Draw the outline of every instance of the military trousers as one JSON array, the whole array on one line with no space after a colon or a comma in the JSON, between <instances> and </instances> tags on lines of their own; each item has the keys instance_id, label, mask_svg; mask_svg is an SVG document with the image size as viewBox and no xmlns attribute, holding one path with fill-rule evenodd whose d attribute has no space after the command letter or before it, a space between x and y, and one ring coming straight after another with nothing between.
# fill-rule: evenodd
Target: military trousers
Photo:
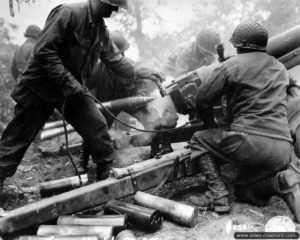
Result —
<instances>
[{"instance_id":1,"label":"military trousers","mask_svg":"<svg viewBox=\"0 0 300 240\"><path fill-rule=\"evenodd\" d=\"M26 151L55 108L62 112L62 104L51 104L34 93L28 88L21 83L17 85L13 92L12 96L16 102L14 117L8 125L3 134L0 141L0 180L11 176L14 174ZM112 142L108 132L107 124L105 119L101 113L97 108L93 100L87 96L82 94L78 94L71 97L66 100L64 110L64 114L66 121L72 125L77 132L81 135L88 147L94 161L101 161L103 157L113 154Z\"/></svg>"},{"instance_id":2,"label":"military trousers","mask_svg":"<svg viewBox=\"0 0 300 240\"><path fill-rule=\"evenodd\" d=\"M196 132L191 139L191 159L196 160L204 154L207 153L211 153L219 164L227 163L236 164L240 170L235 185L246 187L258 181L274 176L276 173L285 169L289 166L291 159L293 148L291 142L285 140L272 138L259 135L255 135L243 132L239 132L222 129L209 129Z\"/></svg>"}]
</instances>

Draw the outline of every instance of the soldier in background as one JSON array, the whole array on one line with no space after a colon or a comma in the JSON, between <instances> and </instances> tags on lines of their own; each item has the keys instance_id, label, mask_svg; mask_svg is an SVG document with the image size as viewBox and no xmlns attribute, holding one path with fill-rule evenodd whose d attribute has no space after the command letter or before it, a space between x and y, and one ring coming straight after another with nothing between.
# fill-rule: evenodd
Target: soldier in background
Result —
<instances>
[{"instance_id":1,"label":"soldier in background","mask_svg":"<svg viewBox=\"0 0 300 240\"><path fill-rule=\"evenodd\" d=\"M290 84L290 77L285 67L273 57L265 53L268 40L268 33L266 28L258 22L252 21L247 21L239 24L235 29L230 41L237 50L237 55L222 63L216 64L203 68L198 73L203 82L199 88L196 97L196 107L200 114L203 109L211 108L216 100L225 94L227 98L227 125L223 127L199 131L194 134L191 140L191 160L197 161L201 170L206 177L209 189L205 194L199 197L193 196L189 198L190 202L204 210L213 209L217 212L228 212L230 208L228 192L219 170L220 163L235 163L241 170L235 183L235 195L238 201L245 202L261 206L265 206L273 195L278 195L283 198L294 215L295 221L300 222L300 171L294 168L292 162L297 160L293 151L292 140L287 117L287 91Z\"/></svg>"},{"instance_id":2,"label":"soldier in background","mask_svg":"<svg viewBox=\"0 0 300 240\"><path fill-rule=\"evenodd\" d=\"M216 59L217 53L216 49L221 43L221 39L218 33L209 29L202 29L197 35L195 39L192 41L185 42L180 44L173 49L168 57L166 62L164 63L162 71L168 76L175 78L175 79L182 76L203 66L207 66L213 63ZM151 155L153 156L165 154L173 151L168 134L162 133L153 139L151 147ZM164 115L160 124L157 128L159 130L165 130L176 127L178 116L176 120L173 111L168 112L166 108ZM195 113L191 113L189 116L190 120L195 118ZM169 121L169 119L174 119L174 121Z\"/></svg>"},{"instance_id":3,"label":"soldier in background","mask_svg":"<svg viewBox=\"0 0 300 240\"><path fill-rule=\"evenodd\" d=\"M40 27L36 25L29 25L26 29L24 35L27 39L25 41L15 52L12 63L11 67L11 71L13 78L14 78L16 82L19 75L19 74L23 72L25 68L27 63L36 43L38 38L41 31Z\"/></svg>"},{"instance_id":4,"label":"soldier in background","mask_svg":"<svg viewBox=\"0 0 300 240\"><path fill-rule=\"evenodd\" d=\"M163 72L167 75L177 78L200 67L210 65L215 61L217 52L216 51L216 47L221 43L221 39L218 33L208 29L203 29L196 36L195 40L182 43L175 47L171 52L163 66Z\"/></svg>"},{"instance_id":5,"label":"soldier in background","mask_svg":"<svg viewBox=\"0 0 300 240\"><path fill-rule=\"evenodd\" d=\"M140 81L134 82L132 78L125 78L120 76L107 67L103 62L99 61L97 67L96 71L88 82L87 86L96 98L102 102L114 100L122 98L131 97L135 96L140 97L150 96L152 91L156 88L155 83L146 79L141 79ZM139 109L133 109L127 113L131 115L141 122L145 129L153 129L156 122L159 121L159 116L156 110L147 105ZM125 38L123 34L115 31L110 33L110 37L123 56L125 56L125 52L129 49L130 43ZM82 151L79 158L77 168L80 173L85 173L88 169L88 164L90 153L85 143L83 141L82 147ZM113 117L106 113L104 113L109 129L114 121ZM121 112L113 112L116 117Z\"/></svg>"}]
</instances>

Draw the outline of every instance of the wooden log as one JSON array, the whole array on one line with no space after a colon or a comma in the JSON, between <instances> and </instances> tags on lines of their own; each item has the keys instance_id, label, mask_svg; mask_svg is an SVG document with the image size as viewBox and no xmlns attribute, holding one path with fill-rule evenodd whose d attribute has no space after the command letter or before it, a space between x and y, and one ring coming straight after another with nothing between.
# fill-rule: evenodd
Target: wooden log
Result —
<instances>
[{"instance_id":1,"label":"wooden log","mask_svg":"<svg viewBox=\"0 0 300 240\"><path fill-rule=\"evenodd\" d=\"M150 167L141 172L133 173L129 176L120 179L112 178L99 182L94 183L87 186L45 199L36 202L10 211L8 215L0 219L0 234L6 234L25 229L29 227L49 221L57 218L61 215L67 215L79 212L105 203L113 199L119 199L133 194L138 190L143 191L157 186L166 179L166 175L173 166L175 161L177 161L179 165L177 169L177 173L173 176L179 178L196 173L198 169L195 162L191 162L189 158L185 158L179 161L177 156L174 156L174 160L164 164L153 167ZM134 164L138 165L139 163Z\"/></svg>"}]
</instances>

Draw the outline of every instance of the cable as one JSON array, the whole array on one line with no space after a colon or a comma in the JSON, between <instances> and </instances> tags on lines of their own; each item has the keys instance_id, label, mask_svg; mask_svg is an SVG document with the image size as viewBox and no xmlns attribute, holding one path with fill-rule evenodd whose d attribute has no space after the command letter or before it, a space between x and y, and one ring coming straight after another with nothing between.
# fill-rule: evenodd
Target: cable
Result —
<instances>
[{"instance_id":1,"label":"cable","mask_svg":"<svg viewBox=\"0 0 300 240\"><path fill-rule=\"evenodd\" d=\"M67 154L72 165L75 170L76 175L78 176L80 185L83 185L82 179L80 173L79 173L74 161L74 160L70 151L69 146L68 134L66 125L65 116L65 110L66 100L65 100L62 107L62 115L63 121L64 133L65 137L66 145Z\"/></svg>"},{"instance_id":2,"label":"cable","mask_svg":"<svg viewBox=\"0 0 300 240\"><path fill-rule=\"evenodd\" d=\"M137 128L126 123L122 121L116 116L108 109L103 105L101 101L100 101L95 97L88 93L85 93L85 95L91 98L101 106L113 119L117 121L123 125L135 130L140 131L138 132L154 133L158 133L171 132L176 130L181 129L192 123L194 121L189 121L184 124L181 126L174 128L167 129L161 130L153 130L143 129Z\"/></svg>"}]
</instances>

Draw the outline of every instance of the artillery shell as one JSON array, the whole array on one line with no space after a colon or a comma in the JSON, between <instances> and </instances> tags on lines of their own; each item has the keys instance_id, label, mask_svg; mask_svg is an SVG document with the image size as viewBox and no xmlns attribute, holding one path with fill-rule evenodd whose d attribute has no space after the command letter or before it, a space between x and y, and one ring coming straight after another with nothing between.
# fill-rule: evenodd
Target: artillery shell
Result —
<instances>
[{"instance_id":1,"label":"artillery shell","mask_svg":"<svg viewBox=\"0 0 300 240\"><path fill-rule=\"evenodd\" d=\"M134 226L141 228L146 231L155 231L161 228L163 219L161 215L158 211L140 206L115 200L111 200L113 201L109 201L104 207L104 210L106 214L126 214L128 218L129 223L130 223Z\"/></svg>"},{"instance_id":2,"label":"artillery shell","mask_svg":"<svg viewBox=\"0 0 300 240\"><path fill-rule=\"evenodd\" d=\"M188 205L176 202L172 200L166 199L159 197L146 193L138 191L135 195L134 198L134 202L139 205L157 210L161 212L165 217L177 223L187 226L192 227L196 224L197 216L198 212L196 208Z\"/></svg>"},{"instance_id":3,"label":"artillery shell","mask_svg":"<svg viewBox=\"0 0 300 240\"><path fill-rule=\"evenodd\" d=\"M89 235L97 235L99 239L100 240L110 240L113 234L113 227L109 226L88 226L68 225L42 225L38 228L37 235L40 236L68 236Z\"/></svg>"},{"instance_id":4,"label":"artillery shell","mask_svg":"<svg viewBox=\"0 0 300 240\"><path fill-rule=\"evenodd\" d=\"M82 186L87 185L88 181L87 173L83 175L81 175L82 185L80 183L78 176L75 176L57 180L50 181L48 182L40 183L40 191L41 197L44 197L54 195L68 191L78 188Z\"/></svg>"},{"instance_id":5,"label":"artillery shell","mask_svg":"<svg viewBox=\"0 0 300 240\"><path fill-rule=\"evenodd\" d=\"M110 226L114 228L114 232L119 232L123 230L127 227L127 216L125 215L108 215L100 216L92 215L94 216L88 215L90 216L60 216L57 221L58 226L59 225L74 225L95 226Z\"/></svg>"},{"instance_id":6,"label":"artillery shell","mask_svg":"<svg viewBox=\"0 0 300 240\"><path fill-rule=\"evenodd\" d=\"M79 235L77 236L21 236L17 239L20 240L99 240L99 237L96 235Z\"/></svg>"}]
</instances>

